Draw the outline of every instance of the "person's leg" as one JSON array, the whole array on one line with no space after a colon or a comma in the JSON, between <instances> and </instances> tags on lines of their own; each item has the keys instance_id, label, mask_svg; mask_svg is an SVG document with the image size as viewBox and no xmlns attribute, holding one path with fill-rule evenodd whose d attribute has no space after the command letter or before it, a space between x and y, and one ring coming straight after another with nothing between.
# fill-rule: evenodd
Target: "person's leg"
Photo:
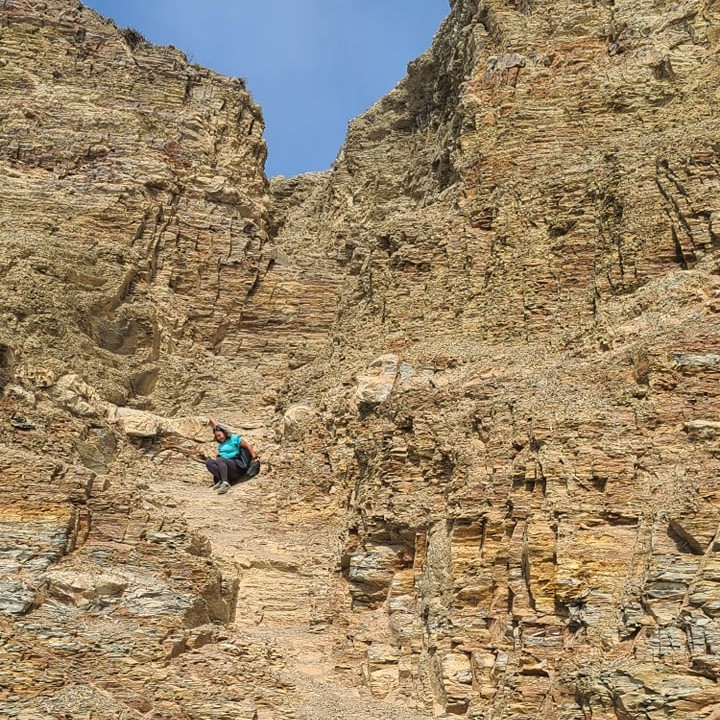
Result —
<instances>
[{"instance_id":1,"label":"person's leg","mask_svg":"<svg viewBox=\"0 0 720 720\"><path fill-rule=\"evenodd\" d=\"M214 481L213 485L219 484L222 480L219 469L217 460L211 459L205 459L205 465L209 472L210 471L213 476Z\"/></svg>"},{"instance_id":2,"label":"person's leg","mask_svg":"<svg viewBox=\"0 0 720 720\"><path fill-rule=\"evenodd\" d=\"M238 457L228 461L228 480L230 484L234 484L244 479L247 471L247 466L243 459Z\"/></svg>"},{"instance_id":3,"label":"person's leg","mask_svg":"<svg viewBox=\"0 0 720 720\"><path fill-rule=\"evenodd\" d=\"M219 470L222 478L220 484L215 488L219 494L223 494L227 493L231 486L229 482L234 481L238 478L236 465L233 459L218 458Z\"/></svg>"},{"instance_id":4,"label":"person's leg","mask_svg":"<svg viewBox=\"0 0 720 720\"><path fill-rule=\"evenodd\" d=\"M229 470L232 464L232 461L222 457L217 458L218 469L220 477L220 481L223 483L228 483Z\"/></svg>"}]
</instances>

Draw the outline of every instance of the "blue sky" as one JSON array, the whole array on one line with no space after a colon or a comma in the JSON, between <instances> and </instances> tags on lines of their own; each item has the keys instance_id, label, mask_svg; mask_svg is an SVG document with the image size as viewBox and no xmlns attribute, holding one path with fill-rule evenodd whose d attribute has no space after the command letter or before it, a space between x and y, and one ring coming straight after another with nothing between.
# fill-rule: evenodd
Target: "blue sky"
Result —
<instances>
[{"instance_id":1,"label":"blue sky","mask_svg":"<svg viewBox=\"0 0 720 720\"><path fill-rule=\"evenodd\" d=\"M386 94L405 75L407 63L429 48L435 32L449 11L449 0L203 0L83 0L84 4L115 21L119 27L132 27L156 44L173 45L186 53L190 60L226 75L246 78L248 88L263 110L269 154L266 169L268 176L329 169L343 143L348 122Z\"/></svg>"}]
</instances>

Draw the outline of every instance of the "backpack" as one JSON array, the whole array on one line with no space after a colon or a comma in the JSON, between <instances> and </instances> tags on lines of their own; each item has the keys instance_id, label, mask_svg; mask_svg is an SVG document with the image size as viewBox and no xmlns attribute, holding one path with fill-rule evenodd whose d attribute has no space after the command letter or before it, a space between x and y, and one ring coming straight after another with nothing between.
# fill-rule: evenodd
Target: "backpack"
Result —
<instances>
[{"instance_id":1,"label":"backpack","mask_svg":"<svg viewBox=\"0 0 720 720\"><path fill-rule=\"evenodd\" d=\"M255 477L260 471L260 461L257 459L252 460L248 466L245 474L249 478Z\"/></svg>"}]
</instances>

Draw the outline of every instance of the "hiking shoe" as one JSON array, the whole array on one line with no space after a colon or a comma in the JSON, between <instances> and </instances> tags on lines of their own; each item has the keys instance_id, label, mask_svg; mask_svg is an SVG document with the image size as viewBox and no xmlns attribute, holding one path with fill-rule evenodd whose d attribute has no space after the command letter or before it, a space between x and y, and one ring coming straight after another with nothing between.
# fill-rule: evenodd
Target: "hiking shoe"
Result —
<instances>
[{"instance_id":1,"label":"hiking shoe","mask_svg":"<svg viewBox=\"0 0 720 720\"><path fill-rule=\"evenodd\" d=\"M260 469L260 461L257 459L251 461L246 471L247 478L251 478L255 476L259 473Z\"/></svg>"},{"instance_id":2,"label":"hiking shoe","mask_svg":"<svg viewBox=\"0 0 720 720\"><path fill-rule=\"evenodd\" d=\"M222 484L222 481L216 481L211 487L212 490L218 490Z\"/></svg>"},{"instance_id":3,"label":"hiking shoe","mask_svg":"<svg viewBox=\"0 0 720 720\"><path fill-rule=\"evenodd\" d=\"M228 492L231 486L228 482L222 482L217 489L217 493L220 494L224 494Z\"/></svg>"}]
</instances>

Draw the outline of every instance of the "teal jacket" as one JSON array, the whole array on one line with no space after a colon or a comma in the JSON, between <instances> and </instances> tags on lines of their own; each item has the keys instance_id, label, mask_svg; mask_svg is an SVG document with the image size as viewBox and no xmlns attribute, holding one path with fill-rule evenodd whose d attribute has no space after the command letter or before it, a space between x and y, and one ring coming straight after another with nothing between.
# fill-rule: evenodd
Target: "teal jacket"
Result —
<instances>
[{"instance_id":1,"label":"teal jacket","mask_svg":"<svg viewBox=\"0 0 720 720\"><path fill-rule=\"evenodd\" d=\"M240 454L240 444L242 440L242 437L232 433L229 438L218 444L218 456L229 459L237 458Z\"/></svg>"}]
</instances>

